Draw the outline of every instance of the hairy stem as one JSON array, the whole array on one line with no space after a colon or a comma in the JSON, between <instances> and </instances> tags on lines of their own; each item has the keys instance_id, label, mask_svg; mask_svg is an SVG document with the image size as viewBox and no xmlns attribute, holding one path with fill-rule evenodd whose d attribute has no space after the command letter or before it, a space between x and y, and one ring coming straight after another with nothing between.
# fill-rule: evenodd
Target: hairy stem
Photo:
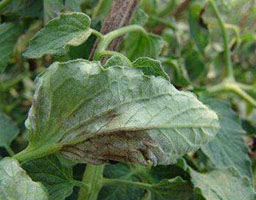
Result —
<instances>
[{"instance_id":1,"label":"hairy stem","mask_svg":"<svg viewBox=\"0 0 256 200\"><path fill-rule=\"evenodd\" d=\"M113 31L109 33L104 36L102 41L98 44L97 50L95 52L95 56L94 58L98 56L97 53L101 51L104 51L109 45L113 40L125 34L126 33L138 31L146 33L146 31L141 26L135 25L131 25L124 27Z\"/></svg>"},{"instance_id":2,"label":"hairy stem","mask_svg":"<svg viewBox=\"0 0 256 200\"><path fill-rule=\"evenodd\" d=\"M104 35L112 31L128 25L129 24L133 14L135 11L138 5L140 0L114 0L112 4L109 12L107 16L106 16L100 32ZM115 42L114 40L110 45L108 50L117 51L122 39L120 36L119 38L115 38ZM97 48L99 41L100 40L97 40L94 45L93 49L91 51L89 59L92 59Z\"/></svg>"},{"instance_id":3,"label":"hairy stem","mask_svg":"<svg viewBox=\"0 0 256 200\"><path fill-rule=\"evenodd\" d=\"M231 59L231 55L229 47L229 39L227 31L225 27L225 24L217 7L214 0L209 0L209 2L216 16L222 33L224 44L225 63L227 72L227 77L230 79L234 79L233 70Z\"/></svg>"},{"instance_id":4,"label":"hairy stem","mask_svg":"<svg viewBox=\"0 0 256 200\"><path fill-rule=\"evenodd\" d=\"M102 183L103 177L104 165L96 166L88 164L87 163L86 168L83 177L83 183L88 186L88 189L86 190L82 189L80 190L78 200L97 200L98 195L101 188L103 184Z\"/></svg>"}]
</instances>

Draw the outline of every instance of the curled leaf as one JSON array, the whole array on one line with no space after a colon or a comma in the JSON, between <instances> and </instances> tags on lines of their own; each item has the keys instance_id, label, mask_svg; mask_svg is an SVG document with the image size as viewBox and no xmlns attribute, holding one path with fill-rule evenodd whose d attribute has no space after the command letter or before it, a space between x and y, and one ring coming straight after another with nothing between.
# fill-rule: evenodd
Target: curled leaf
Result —
<instances>
[{"instance_id":1,"label":"curled leaf","mask_svg":"<svg viewBox=\"0 0 256 200\"><path fill-rule=\"evenodd\" d=\"M178 91L171 83L161 77L145 76L141 70L122 66L115 66L103 69L99 63L82 60L76 60L63 63L54 63L38 78L34 101L26 123L29 130L30 149L39 151L53 144L61 145L61 153L66 157L74 161L96 164L106 163L110 160L138 163L143 165L152 164L171 164L188 152L196 150L213 139L219 128L217 115L201 103L192 93Z\"/></svg>"}]
</instances>

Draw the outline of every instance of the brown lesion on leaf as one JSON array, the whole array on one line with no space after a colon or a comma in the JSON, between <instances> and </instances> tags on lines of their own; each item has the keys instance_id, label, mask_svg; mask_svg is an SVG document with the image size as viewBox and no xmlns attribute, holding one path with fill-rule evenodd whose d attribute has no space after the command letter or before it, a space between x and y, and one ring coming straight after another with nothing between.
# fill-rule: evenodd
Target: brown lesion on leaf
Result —
<instances>
[{"instance_id":1,"label":"brown lesion on leaf","mask_svg":"<svg viewBox=\"0 0 256 200\"><path fill-rule=\"evenodd\" d=\"M152 140L146 132L140 131L129 132L125 131L119 131L119 132L103 135L98 135L83 142L75 145L70 146L66 146L60 151L64 156L72 160L82 163L88 163L98 165L98 164L109 163L113 161L135 163L146 166L150 164L157 165L157 157L163 156L163 152L161 148Z\"/></svg>"}]
</instances>

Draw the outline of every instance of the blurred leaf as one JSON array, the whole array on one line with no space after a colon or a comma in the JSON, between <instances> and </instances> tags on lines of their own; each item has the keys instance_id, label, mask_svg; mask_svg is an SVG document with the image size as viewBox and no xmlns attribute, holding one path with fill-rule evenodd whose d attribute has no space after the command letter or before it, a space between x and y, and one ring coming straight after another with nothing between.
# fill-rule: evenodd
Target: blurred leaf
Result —
<instances>
[{"instance_id":1,"label":"blurred leaf","mask_svg":"<svg viewBox=\"0 0 256 200\"><path fill-rule=\"evenodd\" d=\"M155 58L159 56L161 52L163 46L163 42L162 38L154 34L149 33L135 32L137 33L132 33L128 34L124 41L124 50L128 58L133 61L137 58L142 57L146 57Z\"/></svg>"},{"instance_id":2,"label":"blurred leaf","mask_svg":"<svg viewBox=\"0 0 256 200\"><path fill-rule=\"evenodd\" d=\"M44 23L47 24L50 20L59 16L61 11L64 9L64 4L63 0L43 0L44 2Z\"/></svg>"},{"instance_id":3,"label":"blurred leaf","mask_svg":"<svg viewBox=\"0 0 256 200\"><path fill-rule=\"evenodd\" d=\"M16 123L11 120L8 116L1 112L0 113L0 147L9 147L14 139L16 138L19 132L18 125L17 127Z\"/></svg>"},{"instance_id":4,"label":"blurred leaf","mask_svg":"<svg viewBox=\"0 0 256 200\"><path fill-rule=\"evenodd\" d=\"M23 167L34 181L36 181L40 182L45 186L48 191L49 195L49 200L63 200L67 197L72 193L74 184L73 183L72 172L72 168L70 167L65 167L58 159L55 155L51 155L49 156L34 160L24 163L22 167Z\"/></svg>"},{"instance_id":5,"label":"blurred leaf","mask_svg":"<svg viewBox=\"0 0 256 200\"><path fill-rule=\"evenodd\" d=\"M132 24L137 24L143 26L147 23L149 16L142 10L144 9L138 8L134 15L133 16L132 20Z\"/></svg>"},{"instance_id":6,"label":"blurred leaf","mask_svg":"<svg viewBox=\"0 0 256 200\"><path fill-rule=\"evenodd\" d=\"M248 178L240 175L240 173L234 168L227 168L229 169L215 170L208 173L203 174L197 172L190 168L191 180L194 185L201 193L203 197L207 200L254 200L256 196L255 197L255 192Z\"/></svg>"},{"instance_id":7,"label":"blurred leaf","mask_svg":"<svg viewBox=\"0 0 256 200\"><path fill-rule=\"evenodd\" d=\"M9 61L11 56L12 56L14 47L16 43L20 33L20 29L18 25L17 24L9 23L2 23L4 24L0 24L0 73L4 71Z\"/></svg>"},{"instance_id":8,"label":"blurred leaf","mask_svg":"<svg viewBox=\"0 0 256 200\"><path fill-rule=\"evenodd\" d=\"M43 15L43 0L14 0L16 1L11 1L9 5L8 5L3 9L3 13L6 15L16 15L24 17L42 17Z\"/></svg>"},{"instance_id":9,"label":"blurred leaf","mask_svg":"<svg viewBox=\"0 0 256 200\"><path fill-rule=\"evenodd\" d=\"M190 81L186 70L182 64L177 60L169 58L164 62L164 66L165 66L167 71L171 70L171 78L172 76L171 82L175 85L181 87L185 87L189 85L190 83Z\"/></svg>"},{"instance_id":10,"label":"blurred leaf","mask_svg":"<svg viewBox=\"0 0 256 200\"><path fill-rule=\"evenodd\" d=\"M137 59L133 62L133 67L141 69L145 75L152 75L158 77L156 76L160 76L167 80L169 80L169 77L163 69L160 61L156 60L146 57L141 57Z\"/></svg>"},{"instance_id":11,"label":"blurred leaf","mask_svg":"<svg viewBox=\"0 0 256 200\"><path fill-rule=\"evenodd\" d=\"M117 200L119 199L126 200L141 199L143 196L145 192L146 191L142 189L134 186L132 185L118 184L116 185L107 185L102 188L99 194L99 200L111 200L115 199ZM106 165L104 171L104 177L107 178L117 179L133 181L137 182L141 180L139 178L136 174L134 170L130 165L124 164L118 164L114 165Z\"/></svg>"},{"instance_id":12,"label":"blurred leaf","mask_svg":"<svg viewBox=\"0 0 256 200\"><path fill-rule=\"evenodd\" d=\"M0 161L0 199L5 200L35 200L33 199L40 200L48 200L47 196L48 196L45 190L40 183L33 182L29 176L26 173L19 165L19 163L15 160L11 158L5 158Z\"/></svg>"},{"instance_id":13,"label":"blurred leaf","mask_svg":"<svg viewBox=\"0 0 256 200\"><path fill-rule=\"evenodd\" d=\"M185 65L188 75L191 80L195 80L200 78L203 74L206 74L206 70L204 62L201 60L201 56L200 55L197 51L193 50L192 50L188 52L185 57Z\"/></svg>"},{"instance_id":14,"label":"blurred leaf","mask_svg":"<svg viewBox=\"0 0 256 200\"><path fill-rule=\"evenodd\" d=\"M67 14L61 14L59 18L56 18L50 21L44 28L40 30L32 40L29 47L23 55L29 58L39 58L46 54L50 54L63 55L67 52L68 46L72 45L73 46L77 46L83 43L89 37L91 33L90 24L90 18L86 15L82 13L69 13Z\"/></svg>"},{"instance_id":15,"label":"blurred leaf","mask_svg":"<svg viewBox=\"0 0 256 200\"><path fill-rule=\"evenodd\" d=\"M190 33L193 39L194 39L197 46L202 55L204 55L204 50L207 45L209 41L209 34L207 29L207 25L205 25L201 16L203 9L200 5L196 4L194 4L190 6L189 13L189 19Z\"/></svg>"},{"instance_id":16,"label":"blurred leaf","mask_svg":"<svg viewBox=\"0 0 256 200\"><path fill-rule=\"evenodd\" d=\"M67 10L79 12L81 11L81 8L80 8L83 1L81 0L65 0L65 6Z\"/></svg>"},{"instance_id":17,"label":"blurred leaf","mask_svg":"<svg viewBox=\"0 0 256 200\"><path fill-rule=\"evenodd\" d=\"M240 173L251 178L252 176L252 167L250 159L248 155L249 150L247 145L241 136L245 133L241 126L240 120L237 116L232 110L229 105L215 100L208 100L204 102L219 115L221 129L214 139L214 140L209 143L201 148L203 152L207 155L213 164L218 168L224 168L233 167L239 170Z\"/></svg>"}]
</instances>

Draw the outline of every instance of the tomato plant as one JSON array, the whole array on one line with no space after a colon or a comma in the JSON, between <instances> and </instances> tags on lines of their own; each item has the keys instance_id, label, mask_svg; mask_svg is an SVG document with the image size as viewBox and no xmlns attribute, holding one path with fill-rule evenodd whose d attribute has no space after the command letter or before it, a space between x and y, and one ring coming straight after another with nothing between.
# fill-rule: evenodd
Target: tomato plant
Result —
<instances>
[{"instance_id":1,"label":"tomato plant","mask_svg":"<svg viewBox=\"0 0 256 200\"><path fill-rule=\"evenodd\" d=\"M76 199L81 200L111 199L129 200L142 199L213 200L254 200L256 196L254 183L255 165L256 104L255 31L255 20L256 5L254 0L200 0L196 1L186 0L94 0L1 0L0 5L0 167L0 200Z\"/></svg>"}]
</instances>

